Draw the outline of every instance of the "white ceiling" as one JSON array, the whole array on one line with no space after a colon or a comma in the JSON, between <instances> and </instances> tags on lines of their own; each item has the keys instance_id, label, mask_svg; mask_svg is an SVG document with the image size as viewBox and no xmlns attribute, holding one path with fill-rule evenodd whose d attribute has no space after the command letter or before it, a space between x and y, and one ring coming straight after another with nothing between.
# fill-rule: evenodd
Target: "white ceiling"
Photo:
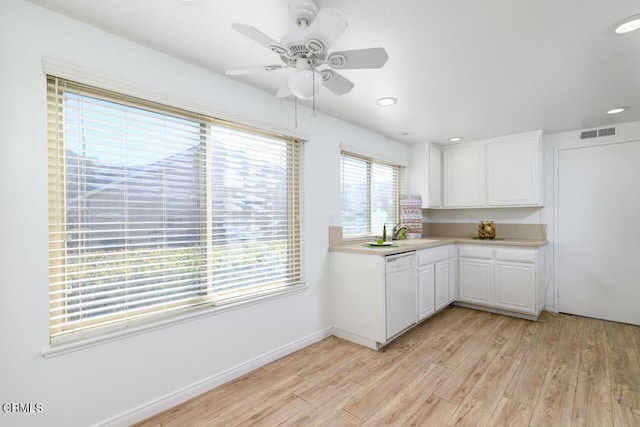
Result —
<instances>
[{"instance_id":1,"label":"white ceiling","mask_svg":"<svg viewBox=\"0 0 640 427\"><path fill-rule=\"evenodd\" d=\"M613 31L613 24L628 16L640 13L640 0L317 0L319 6L339 9L349 21L349 28L330 50L384 47L391 58L382 69L340 71L356 84L351 93L339 97L326 90L317 95L316 109L397 140L407 142L429 141L444 143L452 136L460 136L469 141L540 129L550 132L596 127L640 119L640 31L618 36ZM251 25L277 40L295 27L288 14L284 0L50 0L31 0L36 4L222 74L224 70L279 63L276 54L232 30L230 24L237 22ZM234 79L275 94L291 69L281 69ZM400 101L392 107L378 107L374 100L384 96L396 96ZM616 116L606 115L606 110L617 106L630 106L629 110Z\"/></svg>"}]
</instances>

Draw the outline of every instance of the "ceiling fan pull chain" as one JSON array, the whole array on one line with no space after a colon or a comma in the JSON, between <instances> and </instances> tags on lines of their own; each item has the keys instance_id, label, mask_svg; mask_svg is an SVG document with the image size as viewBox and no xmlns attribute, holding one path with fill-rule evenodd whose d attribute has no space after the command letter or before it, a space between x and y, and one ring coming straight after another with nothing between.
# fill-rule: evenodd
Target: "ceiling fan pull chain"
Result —
<instances>
[{"instance_id":1,"label":"ceiling fan pull chain","mask_svg":"<svg viewBox=\"0 0 640 427\"><path fill-rule=\"evenodd\" d=\"M314 77L312 80L312 113L311 118L316 118L317 114L316 113L315 105L316 93L315 89L316 87L316 81L315 76L316 70L312 68L312 70Z\"/></svg>"}]
</instances>

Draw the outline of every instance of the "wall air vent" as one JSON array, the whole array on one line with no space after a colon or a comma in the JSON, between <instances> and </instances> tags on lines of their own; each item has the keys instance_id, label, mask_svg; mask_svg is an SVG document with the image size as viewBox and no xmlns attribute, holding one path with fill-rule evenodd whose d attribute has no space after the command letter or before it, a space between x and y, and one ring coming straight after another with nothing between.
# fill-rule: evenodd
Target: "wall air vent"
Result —
<instances>
[{"instance_id":1,"label":"wall air vent","mask_svg":"<svg viewBox=\"0 0 640 427\"><path fill-rule=\"evenodd\" d=\"M610 127L608 128L604 128L598 129L598 137L616 136L616 128L614 127Z\"/></svg>"},{"instance_id":2,"label":"wall air vent","mask_svg":"<svg viewBox=\"0 0 640 427\"><path fill-rule=\"evenodd\" d=\"M597 130L591 130L587 131L582 131L580 137L581 140L593 138L597 138L598 134Z\"/></svg>"},{"instance_id":3,"label":"wall air vent","mask_svg":"<svg viewBox=\"0 0 640 427\"><path fill-rule=\"evenodd\" d=\"M580 139L582 140L596 138L607 137L616 135L616 127L607 127L609 128L604 128L582 131L581 131L580 135Z\"/></svg>"}]
</instances>

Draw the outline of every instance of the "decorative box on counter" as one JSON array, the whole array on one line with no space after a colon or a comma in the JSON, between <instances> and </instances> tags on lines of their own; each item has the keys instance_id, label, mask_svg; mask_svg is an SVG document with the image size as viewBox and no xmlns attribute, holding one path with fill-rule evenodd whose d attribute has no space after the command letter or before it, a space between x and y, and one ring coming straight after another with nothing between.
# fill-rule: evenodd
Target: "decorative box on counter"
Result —
<instances>
[{"instance_id":1,"label":"decorative box on counter","mask_svg":"<svg viewBox=\"0 0 640 427\"><path fill-rule=\"evenodd\" d=\"M422 212L421 208L422 204L422 199L420 195L401 195L400 200L400 219L403 226L406 227L406 239L418 239L422 237L423 228L422 227Z\"/></svg>"}]
</instances>

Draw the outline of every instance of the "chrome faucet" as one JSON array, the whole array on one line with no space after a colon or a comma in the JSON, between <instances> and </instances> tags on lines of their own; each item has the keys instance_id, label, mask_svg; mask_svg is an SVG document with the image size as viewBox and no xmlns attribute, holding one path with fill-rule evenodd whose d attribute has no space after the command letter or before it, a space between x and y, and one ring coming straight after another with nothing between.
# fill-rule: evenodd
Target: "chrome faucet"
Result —
<instances>
[{"instance_id":1,"label":"chrome faucet","mask_svg":"<svg viewBox=\"0 0 640 427\"><path fill-rule=\"evenodd\" d=\"M392 240L398 240L398 237L401 231L401 230L405 230L406 233L406 228L404 225L403 227L401 223L399 223L394 226L392 234Z\"/></svg>"}]
</instances>

